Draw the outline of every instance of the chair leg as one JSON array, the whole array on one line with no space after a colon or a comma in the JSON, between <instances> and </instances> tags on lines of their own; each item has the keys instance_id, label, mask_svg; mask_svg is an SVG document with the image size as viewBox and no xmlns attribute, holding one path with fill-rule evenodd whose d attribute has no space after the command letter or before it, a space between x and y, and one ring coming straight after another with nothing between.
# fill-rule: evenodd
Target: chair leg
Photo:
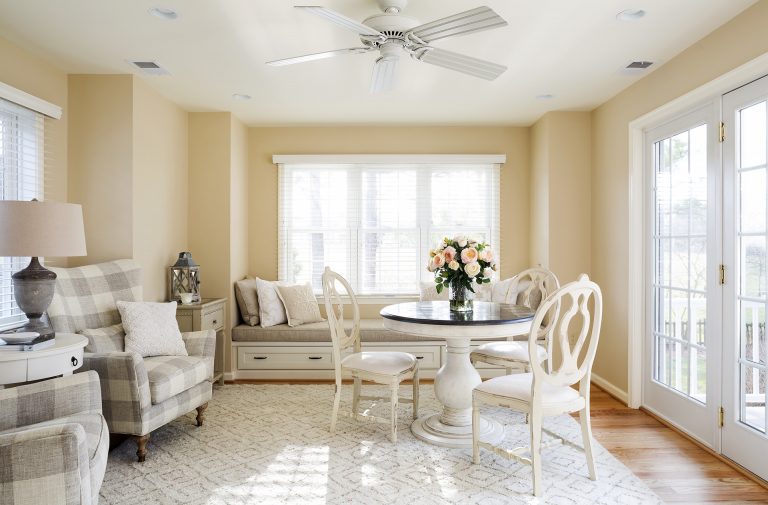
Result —
<instances>
[{"instance_id":1,"label":"chair leg","mask_svg":"<svg viewBox=\"0 0 768 505\"><path fill-rule=\"evenodd\" d=\"M357 414L358 412L359 400L361 388L361 379L357 377L353 379L353 388L352 409L353 413Z\"/></svg>"},{"instance_id":2,"label":"chair leg","mask_svg":"<svg viewBox=\"0 0 768 505\"><path fill-rule=\"evenodd\" d=\"M480 419L479 412L479 406L475 398L473 396L472 405L472 440L473 460L473 464L480 464L479 438L479 423Z\"/></svg>"},{"instance_id":3,"label":"chair leg","mask_svg":"<svg viewBox=\"0 0 768 505\"><path fill-rule=\"evenodd\" d=\"M418 417L419 401L419 372L417 368L412 379L413 383L413 418L415 421Z\"/></svg>"},{"instance_id":4,"label":"chair leg","mask_svg":"<svg viewBox=\"0 0 768 505\"><path fill-rule=\"evenodd\" d=\"M399 385L394 383L391 387L391 441L396 444L397 438L397 419L398 397L398 393Z\"/></svg>"},{"instance_id":5,"label":"chair leg","mask_svg":"<svg viewBox=\"0 0 768 505\"><path fill-rule=\"evenodd\" d=\"M582 435L585 455L587 460L590 478L591 480L596 481L597 479L597 475L593 451L592 448L592 435L590 413L590 408L588 402L586 407L580 411L580 418Z\"/></svg>"},{"instance_id":6,"label":"chair leg","mask_svg":"<svg viewBox=\"0 0 768 505\"><path fill-rule=\"evenodd\" d=\"M540 497L542 493L541 458L542 421L542 417L540 413L533 409L530 416L530 424L531 444L530 448L532 464L533 486L534 496Z\"/></svg>"},{"instance_id":7,"label":"chair leg","mask_svg":"<svg viewBox=\"0 0 768 505\"><path fill-rule=\"evenodd\" d=\"M150 439L150 435L149 433L142 436L132 436L137 445L137 450L136 454L138 458L138 462L144 462L147 452L147 445Z\"/></svg>"},{"instance_id":8,"label":"chair leg","mask_svg":"<svg viewBox=\"0 0 768 505\"><path fill-rule=\"evenodd\" d=\"M340 402L341 392L341 384L338 382L335 386L335 392L331 424L330 429L330 433L333 434L335 433L335 429Z\"/></svg>"},{"instance_id":9,"label":"chair leg","mask_svg":"<svg viewBox=\"0 0 768 505\"><path fill-rule=\"evenodd\" d=\"M203 425L203 423L205 419L204 411L208 408L208 404L207 402L203 404L196 408L197 412L196 421L198 427L204 426Z\"/></svg>"}]
</instances>

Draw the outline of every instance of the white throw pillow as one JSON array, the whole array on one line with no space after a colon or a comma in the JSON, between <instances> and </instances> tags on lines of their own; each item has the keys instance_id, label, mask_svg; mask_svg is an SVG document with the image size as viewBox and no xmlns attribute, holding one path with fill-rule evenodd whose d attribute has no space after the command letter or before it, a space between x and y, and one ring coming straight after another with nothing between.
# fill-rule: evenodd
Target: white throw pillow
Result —
<instances>
[{"instance_id":1,"label":"white throw pillow","mask_svg":"<svg viewBox=\"0 0 768 505\"><path fill-rule=\"evenodd\" d=\"M436 283L434 282L420 282L420 301L449 301L449 288L444 288L441 293L437 294Z\"/></svg>"},{"instance_id":2,"label":"white throw pillow","mask_svg":"<svg viewBox=\"0 0 768 505\"><path fill-rule=\"evenodd\" d=\"M285 308L288 325L292 327L304 324L323 321L317 301L310 283L290 286L277 285L276 288L279 296Z\"/></svg>"},{"instance_id":3,"label":"white throw pillow","mask_svg":"<svg viewBox=\"0 0 768 505\"><path fill-rule=\"evenodd\" d=\"M474 300L481 301L490 302L494 301L492 295L493 288L496 282L492 281L492 282L479 285L473 282L472 287L475 293Z\"/></svg>"},{"instance_id":4,"label":"white throw pillow","mask_svg":"<svg viewBox=\"0 0 768 505\"><path fill-rule=\"evenodd\" d=\"M501 281L491 283L492 288L491 301L498 303L505 303L516 304L516 293L513 294L509 292L514 278L509 278Z\"/></svg>"},{"instance_id":5,"label":"white throw pillow","mask_svg":"<svg viewBox=\"0 0 768 505\"><path fill-rule=\"evenodd\" d=\"M150 302L136 302L118 301L117 305L125 332L125 352L138 352L142 357L159 356L188 356L176 318L177 302L160 303Z\"/></svg>"},{"instance_id":6,"label":"white throw pillow","mask_svg":"<svg viewBox=\"0 0 768 505\"><path fill-rule=\"evenodd\" d=\"M258 296L260 326L264 328L280 324L284 324L288 321L284 305L279 296L277 290L277 282L266 281L256 277L256 288Z\"/></svg>"}]
</instances>

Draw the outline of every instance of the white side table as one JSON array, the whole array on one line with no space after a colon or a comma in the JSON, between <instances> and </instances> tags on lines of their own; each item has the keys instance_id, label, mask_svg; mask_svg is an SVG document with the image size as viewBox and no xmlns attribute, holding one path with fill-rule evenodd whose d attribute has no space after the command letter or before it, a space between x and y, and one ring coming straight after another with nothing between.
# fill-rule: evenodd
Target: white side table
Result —
<instances>
[{"instance_id":1,"label":"white side table","mask_svg":"<svg viewBox=\"0 0 768 505\"><path fill-rule=\"evenodd\" d=\"M45 349L34 351L8 351L0 350L0 385L20 383L44 379L62 375L71 375L73 371L81 367L83 362L83 353L88 341L84 336L75 334L57 333L55 337L55 344Z\"/></svg>"}]
</instances>

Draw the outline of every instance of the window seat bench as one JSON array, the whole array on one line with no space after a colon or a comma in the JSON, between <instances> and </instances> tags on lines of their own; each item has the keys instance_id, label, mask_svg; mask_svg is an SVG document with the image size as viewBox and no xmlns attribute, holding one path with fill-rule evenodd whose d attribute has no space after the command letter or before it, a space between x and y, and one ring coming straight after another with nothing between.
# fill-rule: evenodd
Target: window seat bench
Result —
<instances>
[{"instance_id":1,"label":"window seat bench","mask_svg":"<svg viewBox=\"0 0 768 505\"><path fill-rule=\"evenodd\" d=\"M292 327L283 324L265 328L240 324L231 330L233 379L296 380L333 380L334 369L332 359L333 354L328 323L324 321ZM420 361L421 378L433 378L445 359L445 342L440 340L404 334L384 328L381 318L371 319L361 319L361 338L363 351L400 351L413 353ZM495 376L503 372L502 368L489 365L477 366L483 377ZM351 326L351 321L346 321L347 328Z\"/></svg>"}]
</instances>

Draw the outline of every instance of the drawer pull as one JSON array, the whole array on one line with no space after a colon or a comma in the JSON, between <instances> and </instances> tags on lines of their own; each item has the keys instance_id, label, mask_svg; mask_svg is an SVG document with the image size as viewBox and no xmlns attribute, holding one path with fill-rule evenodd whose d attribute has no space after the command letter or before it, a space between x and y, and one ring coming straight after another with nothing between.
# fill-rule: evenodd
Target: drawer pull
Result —
<instances>
[{"instance_id":1,"label":"drawer pull","mask_svg":"<svg viewBox=\"0 0 768 505\"><path fill-rule=\"evenodd\" d=\"M212 321L213 326L214 325L216 325L218 321L215 319Z\"/></svg>"},{"instance_id":2,"label":"drawer pull","mask_svg":"<svg viewBox=\"0 0 768 505\"><path fill-rule=\"evenodd\" d=\"M320 356L309 356L308 359L313 360L319 360L323 358Z\"/></svg>"},{"instance_id":3,"label":"drawer pull","mask_svg":"<svg viewBox=\"0 0 768 505\"><path fill-rule=\"evenodd\" d=\"M253 359L258 360L262 360L267 359L267 356L254 356Z\"/></svg>"},{"instance_id":4,"label":"drawer pull","mask_svg":"<svg viewBox=\"0 0 768 505\"><path fill-rule=\"evenodd\" d=\"M424 356L416 356L416 359L420 360L424 359Z\"/></svg>"},{"instance_id":5,"label":"drawer pull","mask_svg":"<svg viewBox=\"0 0 768 505\"><path fill-rule=\"evenodd\" d=\"M74 356L72 356L71 359L72 366L74 367L78 366L79 362L79 360Z\"/></svg>"}]
</instances>

